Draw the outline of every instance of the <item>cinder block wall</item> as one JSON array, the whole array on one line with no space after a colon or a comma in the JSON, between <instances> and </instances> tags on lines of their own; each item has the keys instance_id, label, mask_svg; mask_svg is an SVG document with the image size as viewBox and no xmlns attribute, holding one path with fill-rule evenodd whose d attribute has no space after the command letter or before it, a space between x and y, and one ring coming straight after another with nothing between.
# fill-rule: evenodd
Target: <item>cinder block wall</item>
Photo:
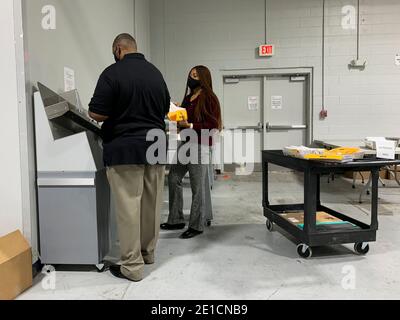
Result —
<instances>
[{"instance_id":1,"label":"cinder block wall","mask_svg":"<svg viewBox=\"0 0 400 320\"><path fill-rule=\"evenodd\" d=\"M261 59L256 56L256 48L265 42L265 0L151 0L151 50L152 60L164 73L174 99L179 101L182 97L187 73L193 65L204 64L212 68L217 92L222 97L222 84L220 70L233 68L314 67L314 138L327 139L361 138L377 135L400 136L400 67L395 65L395 55L400 52L400 2L396 0L361 0L360 13L360 56L369 62L365 71L349 70L348 66L351 60L356 58L357 48L357 29L344 29L341 23L345 16L342 12L343 7L349 5L357 7L357 0L326 0L325 17L325 104L330 116L322 122L318 117L322 106L322 32L323 10L322 0L267 0L267 41L276 45L276 56L269 59Z\"/></svg>"}]
</instances>

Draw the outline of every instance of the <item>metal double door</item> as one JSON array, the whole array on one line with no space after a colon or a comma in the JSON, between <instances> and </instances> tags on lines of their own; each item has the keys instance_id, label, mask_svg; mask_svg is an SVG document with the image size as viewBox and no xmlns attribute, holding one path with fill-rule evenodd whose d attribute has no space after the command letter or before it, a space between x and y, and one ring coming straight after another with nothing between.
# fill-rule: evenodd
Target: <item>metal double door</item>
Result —
<instances>
[{"instance_id":1,"label":"metal double door","mask_svg":"<svg viewBox=\"0 0 400 320\"><path fill-rule=\"evenodd\" d=\"M254 134L254 163L261 163L261 151L281 149L286 146L295 145L308 145L311 134L310 126L309 79L307 75L291 74L287 75L264 75L224 77L224 124L225 130L238 130L247 131L252 130Z\"/></svg>"}]
</instances>

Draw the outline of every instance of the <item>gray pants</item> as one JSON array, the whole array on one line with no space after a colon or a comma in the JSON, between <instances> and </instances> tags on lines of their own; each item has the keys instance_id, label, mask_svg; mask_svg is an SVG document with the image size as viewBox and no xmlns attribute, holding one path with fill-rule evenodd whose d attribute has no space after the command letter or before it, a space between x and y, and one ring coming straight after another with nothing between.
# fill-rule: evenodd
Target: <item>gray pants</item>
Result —
<instances>
[{"instance_id":1,"label":"gray pants","mask_svg":"<svg viewBox=\"0 0 400 320\"><path fill-rule=\"evenodd\" d=\"M186 165L180 163L178 158L178 163L171 166L168 179L169 189L169 213L168 224L177 224L184 223L183 206L183 187L182 182L185 175L189 172L192 195L192 202L190 215L189 228L202 232L207 221L211 221L213 217L211 198L211 188L209 178L209 171L210 166L207 164L192 164L190 163ZM203 146L199 146L199 159L204 159L205 152L209 152L208 147Z\"/></svg>"}]
</instances>

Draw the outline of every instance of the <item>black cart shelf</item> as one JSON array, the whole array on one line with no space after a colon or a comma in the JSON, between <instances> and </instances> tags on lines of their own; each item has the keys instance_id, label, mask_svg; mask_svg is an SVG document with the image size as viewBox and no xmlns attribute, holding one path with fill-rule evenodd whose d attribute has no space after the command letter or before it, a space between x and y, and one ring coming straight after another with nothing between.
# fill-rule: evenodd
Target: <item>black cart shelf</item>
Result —
<instances>
[{"instance_id":1,"label":"black cart shelf","mask_svg":"<svg viewBox=\"0 0 400 320\"><path fill-rule=\"evenodd\" d=\"M386 166L400 165L400 160L388 160L372 159L360 160L348 163L341 163L312 161L286 156L280 151L262 151L263 188L263 199L264 215L267 219L267 228L272 232L274 223L296 238L300 243L297 248L298 254L304 258L310 258L312 254L312 247L331 245L355 243L355 251L359 254L366 254L369 250L369 242L376 242L376 233L378 229L378 182L380 169ZM320 198L320 183L321 175L334 173L338 174L348 172L371 171L372 185L371 226L322 205ZM268 177L269 163L304 173L304 204L270 205L268 191ZM325 212L349 224L335 225L317 225L316 216L319 211ZM304 212L304 225L302 229L285 218L283 215L295 212Z\"/></svg>"}]
</instances>

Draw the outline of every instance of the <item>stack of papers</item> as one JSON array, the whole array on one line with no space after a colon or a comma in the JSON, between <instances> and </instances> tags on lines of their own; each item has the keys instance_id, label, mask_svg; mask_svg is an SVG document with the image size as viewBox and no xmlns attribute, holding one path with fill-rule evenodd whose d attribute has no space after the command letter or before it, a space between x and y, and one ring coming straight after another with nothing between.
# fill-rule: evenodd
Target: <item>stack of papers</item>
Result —
<instances>
[{"instance_id":1,"label":"stack of papers","mask_svg":"<svg viewBox=\"0 0 400 320\"><path fill-rule=\"evenodd\" d=\"M395 138L377 137L367 137L364 142L365 142L366 147L373 150L377 150L377 145L382 144L388 143L388 141L393 142L395 145L396 148L400 143L400 138Z\"/></svg>"},{"instance_id":2,"label":"stack of papers","mask_svg":"<svg viewBox=\"0 0 400 320\"><path fill-rule=\"evenodd\" d=\"M384 137L367 137L365 140L365 144L367 148L374 150L378 149L377 148L377 143L384 141L386 141L386 138Z\"/></svg>"},{"instance_id":3,"label":"stack of papers","mask_svg":"<svg viewBox=\"0 0 400 320\"><path fill-rule=\"evenodd\" d=\"M338 228L345 227L354 228L357 226L356 225L349 223L351 222L344 221L329 214L325 212L317 212L316 215L316 225L320 227L323 226L338 226ZM304 229L304 212L296 212L294 213L287 213L280 215L284 218L301 229Z\"/></svg>"},{"instance_id":4,"label":"stack of papers","mask_svg":"<svg viewBox=\"0 0 400 320\"><path fill-rule=\"evenodd\" d=\"M328 150L316 148L310 148L303 146L288 146L290 147L286 147L282 150L285 155L303 159L310 155L321 155Z\"/></svg>"},{"instance_id":5,"label":"stack of papers","mask_svg":"<svg viewBox=\"0 0 400 320\"><path fill-rule=\"evenodd\" d=\"M311 160L329 162L343 163L350 162L351 162L355 159L350 155L338 155L328 154L324 154L322 155L310 155L306 157L307 160Z\"/></svg>"},{"instance_id":6,"label":"stack of papers","mask_svg":"<svg viewBox=\"0 0 400 320\"><path fill-rule=\"evenodd\" d=\"M323 161L344 163L347 162L351 162L357 159L362 159L365 153L359 148L337 148L329 151L325 149L321 149L309 148L302 146L296 147L295 145L290 147L286 147L283 151L285 155L304 159L308 160Z\"/></svg>"},{"instance_id":7,"label":"stack of papers","mask_svg":"<svg viewBox=\"0 0 400 320\"><path fill-rule=\"evenodd\" d=\"M345 163L346 162L351 162L355 160L356 159L361 159L364 157L365 153L359 148L338 148L328 151L324 152L323 154L318 156L314 156L312 155L307 157L307 159L312 160L317 160L328 161Z\"/></svg>"}]
</instances>

